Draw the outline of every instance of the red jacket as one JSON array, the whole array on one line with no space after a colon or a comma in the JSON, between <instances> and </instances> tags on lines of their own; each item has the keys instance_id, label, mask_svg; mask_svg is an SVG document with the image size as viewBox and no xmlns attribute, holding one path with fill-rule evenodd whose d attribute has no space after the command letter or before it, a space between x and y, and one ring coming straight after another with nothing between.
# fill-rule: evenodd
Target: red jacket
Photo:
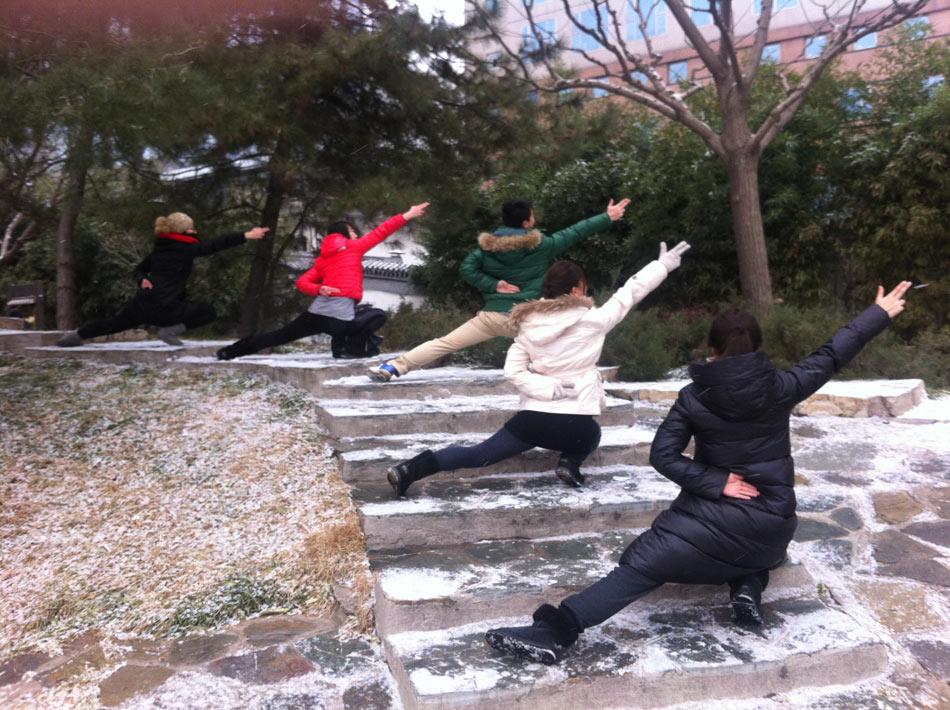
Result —
<instances>
[{"instance_id":1,"label":"red jacket","mask_svg":"<svg viewBox=\"0 0 950 710\"><path fill-rule=\"evenodd\" d=\"M336 287L340 291L331 295L335 297L346 297L361 300L363 292L363 278L362 257L366 252L405 225L407 220L400 214L389 219L381 225L364 236L354 240L341 234L330 234L322 242L320 256L316 259L312 268L300 276L297 281L297 289L311 296L318 296L320 285Z\"/></svg>"}]
</instances>

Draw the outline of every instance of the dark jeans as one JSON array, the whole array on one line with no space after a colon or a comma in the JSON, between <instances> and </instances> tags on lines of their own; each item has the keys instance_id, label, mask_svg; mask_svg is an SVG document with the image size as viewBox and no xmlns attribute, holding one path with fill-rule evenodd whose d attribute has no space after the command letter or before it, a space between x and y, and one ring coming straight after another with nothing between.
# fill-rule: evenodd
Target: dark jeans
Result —
<instances>
[{"instance_id":1,"label":"dark jeans","mask_svg":"<svg viewBox=\"0 0 950 710\"><path fill-rule=\"evenodd\" d=\"M598 446L600 439L600 427L592 415L579 415L526 411L522 411L509 420L502 429L481 443L470 447L448 447L434 453L440 471L484 467L514 456L536 446L561 452L579 464Z\"/></svg>"},{"instance_id":2,"label":"dark jeans","mask_svg":"<svg viewBox=\"0 0 950 710\"><path fill-rule=\"evenodd\" d=\"M78 329L78 334L85 339L116 333L143 325L152 325L164 327L182 323L190 330L212 322L216 317L215 309L210 304L188 301L180 301L164 304L156 302L145 294L140 294L127 304L116 316L84 325Z\"/></svg>"}]
</instances>

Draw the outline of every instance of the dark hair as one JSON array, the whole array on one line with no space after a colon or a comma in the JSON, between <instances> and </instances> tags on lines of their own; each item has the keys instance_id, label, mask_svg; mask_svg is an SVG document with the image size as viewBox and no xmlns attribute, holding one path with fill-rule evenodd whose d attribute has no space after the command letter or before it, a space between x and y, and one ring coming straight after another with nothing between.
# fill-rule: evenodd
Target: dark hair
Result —
<instances>
[{"instance_id":1,"label":"dark hair","mask_svg":"<svg viewBox=\"0 0 950 710\"><path fill-rule=\"evenodd\" d=\"M523 228L523 223L531 218L533 203L529 200L522 198L511 198L503 203L502 208L502 223L506 226L512 228Z\"/></svg>"},{"instance_id":2,"label":"dark hair","mask_svg":"<svg viewBox=\"0 0 950 710\"><path fill-rule=\"evenodd\" d=\"M586 278L582 269L576 264L567 260L560 260L553 263L546 273L542 285L542 298L553 298L570 293L573 288L585 282Z\"/></svg>"},{"instance_id":3,"label":"dark hair","mask_svg":"<svg viewBox=\"0 0 950 710\"><path fill-rule=\"evenodd\" d=\"M735 308L723 312L716 316L711 325L707 339L709 346L715 349L716 353L722 357L746 354L756 350L762 345L762 331L755 317L743 309Z\"/></svg>"},{"instance_id":4,"label":"dark hair","mask_svg":"<svg viewBox=\"0 0 950 710\"><path fill-rule=\"evenodd\" d=\"M349 228L351 227L355 230L355 226L350 222L346 220L339 220L329 224L327 230L327 235L334 234L341 234L348 238L350 237Z\"/></svg>"}]
</instances>

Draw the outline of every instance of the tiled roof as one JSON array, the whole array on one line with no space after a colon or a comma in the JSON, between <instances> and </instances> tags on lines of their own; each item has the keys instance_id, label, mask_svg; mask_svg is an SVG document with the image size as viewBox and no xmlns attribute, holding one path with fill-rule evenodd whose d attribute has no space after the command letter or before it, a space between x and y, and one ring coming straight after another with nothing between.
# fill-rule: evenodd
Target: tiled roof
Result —
<instances>
[{"instance_id":1,"label":"tiled roof","mask_svg":"<svg viewBox=\"0 0 950 710\"><path fill-rule=\"evenodd\" d=\"M409 270L410 266L399 259L376 258L372 257L364 257L363 263L364 276L402 281L408 281Z\"/></svg>"}]
</instances>

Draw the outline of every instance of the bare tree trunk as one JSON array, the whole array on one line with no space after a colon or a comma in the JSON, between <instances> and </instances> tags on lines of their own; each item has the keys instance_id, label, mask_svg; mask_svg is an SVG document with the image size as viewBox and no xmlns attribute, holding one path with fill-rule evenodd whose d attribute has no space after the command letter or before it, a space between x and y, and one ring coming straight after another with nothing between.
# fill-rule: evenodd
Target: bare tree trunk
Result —
<instances>
[{"instance_id":1,"label":"bare tree trunk","mask_svg":"<svg viewBox=\"0 0 950 710\"><path fill-rule=\"evenodd\" d=\"M736 241L741 292L748 305L756 314L764 316L772 312L773 301L772 288L761 211L758 174L759 162L755 156L744 153L734 153L725 161L729 184L733 225Z\"/></svg>"},{"instance_id":2,"label":"bare tree trunk","mask_svg":"<svg viewBox=\"0 0 950 710\"><path fill-rule=\"evenodd\" d=\"M0 249L0 270L16 263L19 257L21 248L33 237L38 227L38 223L35 219L31 219L26 226L19 234L15 235L16 229L25 217L22 212L18 212L8 225L4 233L4 237Z\"/></svg>"},{"instance_id":3,"label":"bare tree trunk","mask_svg":"<svg viewBox=\"0 0 950 710\"><path fill-rule=\"evenodd\" d=\"M67 169L67 184L62 213L56 230L57 258L57 280L56 284L57 304L56 324L59 330L71 330L78 326L77 292L74 253L74 243L75 229L83 201L85 184L93 138L93 133L89 128L83 127L71 149Z\"/></svg>"},{"instance_id":4,"label":"bare tree trunk","mask_svg":"<svg viewBox=\"0 0 950 710\"><path fill-rule=\"evenodd\" d=\"M283 148L280 142L270 162L270 174L267 195L261 217L261 226L270 227L269 235L256 243L254 256L238 324L238 336L244 337L257 331L259 327L265 299L266 286L271 269L278 222L283 201L286 191L283 164Z\"/></svg>"}]
</instances>

